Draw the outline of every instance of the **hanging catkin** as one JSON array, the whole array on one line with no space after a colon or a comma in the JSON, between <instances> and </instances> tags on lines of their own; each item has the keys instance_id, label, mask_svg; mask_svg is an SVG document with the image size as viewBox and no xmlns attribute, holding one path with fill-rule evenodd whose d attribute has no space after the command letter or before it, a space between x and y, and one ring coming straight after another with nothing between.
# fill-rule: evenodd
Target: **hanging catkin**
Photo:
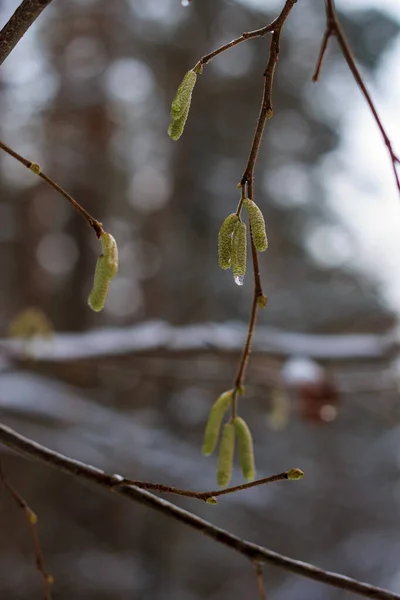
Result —
<instances>
[{"instance_id":1,"label":"hanging catkin","mask_svg":"<svg viewBox=\"0 0 400 600\"><path fill-rule=\"evenodd\" d=\"M176 94L171 106L171 121L168 130L168 134L173 140L177 141L183 133L190 107L192 97L192 93L197 79L197 73L191 69L185 75L177 90Z\"/></svg>"},{"instance_id":2,"label":"hanging catkin","mask_svg":"<svg viewBox=\"0 0 400 600\"><path fill-rule=\"evenodd\" d=\"M239 222L239 217L234 212L226 217L220 228L218 238L218 248L219 266L223 269L229 269L231 265L232 245L232 239L233 233Z\"/></svg>"},{"instance_id":3,"label":"hanging catkin","mask_svg":"<svg viewBox=\"0 0 400 600\"><path fill-rule=\"evenodd\" d=\"M246 422L240 417L236 417L233 421L238 441L239 449L239 459L243 475L245 479L250 481L255 478L255 466L253 445L251 432Z\"/></svg>"},{"instance_id":4,"label":"hanging catkin","mask_svg":"<svg viewBox=\"0 0 400 600\"><path fill-rule=\"evenodd\" d=\"M234 454L235 440L235 428L232 422L224 425L219 451L219 457L217 471L217 482L220 487L226 487L229 483L231 478Z\"/></svg>"},{"instance_id":5,"label":"hanging catkin","mask_svg":"<svg viewBox=\"0 0 400 600\"><path fill-rule=\"evenodd\" d=\"M257 205L250 199L247 198L243 200L243 205L247 211L251 229L253 239L255 248L260 252L265 251L268 247L268 242L267 238L264 218L261 211Z\"/></svg>"},{"instance_id":6,"label":"hanging catkin","mask_svg":"<svg viewBox=\"0 0 400 600\"><path fill-rule=\"evenodd\" d=\"M240 221L235 229L233 233L232 244L231 267L232 267L233 275L236 277L244 277L246 270L247 247L246 230L246 225L244 222Z\"/></svg>"},{"instance_id":7,"label":"hanging catkin","mask_svg":"<svg viewBox=\"0 0 400 600\"><path fill-rule=\"evenodd\" d=\"M97 259L93 286L88 298L88 304L93 311L98 312L104 308L111 280L118 273L118 250L116 242L113 236L107 232L103 232L100 238L102 246L102 255Z\"/></svg>"},{"instance_id":8,"label":"hanging catkin","mask_svg":"<svg viewBox=\"0 0 400 600\"><path fill-rule=\"evenodd\" d=\"M233 395L233 391L229 390L220 395L214 403L210 411L208 420L206 426L202 451L207 456L211 455L215 448L218 440L222 421L225 413L232 401Z\"/></svg>"}]
</instances>

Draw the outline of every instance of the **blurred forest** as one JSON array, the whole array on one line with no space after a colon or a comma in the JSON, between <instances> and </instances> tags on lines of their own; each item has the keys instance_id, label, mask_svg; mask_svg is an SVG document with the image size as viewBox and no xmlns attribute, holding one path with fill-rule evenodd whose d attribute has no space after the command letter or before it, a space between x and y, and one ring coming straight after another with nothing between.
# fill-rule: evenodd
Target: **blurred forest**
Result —
<instances>
[{"instance_id":1,"label":"blurred forest","mask_svg":"<svg viewBox=\"0 0 400 600\"><path fill-rule=\"evenodd\" d=\"M166 135L171 100L184 73L205 54L244 32L268 24L281 9L257 11L243 0L193 0L186 8L177 0L54 0L0 68L1 139L44 169L116 237L120 251L120 272L113 282L105 310L97 315L86 306L100 244L82 218L52 189L7 155L0 156L1 337L6 338L13 319L29 306L41 309L64 341L77 350L77 357L51 358L51 341L44 356L13 356L3 338L0 358L0 420L35 440L109 472L199 490L215 488L215 458L204 458L200 452L205 421L212 401L231 385L240 351L236 345L175 351L154 341L163 322L172 327L216 323L235 330L248 321L253 283L249 273L242 288L235 286L230 273L218 269L216 250L218 229L225 216L235 210L240 193L236 188L246 162L261 101L263 71L268 57L269 37L249 41L216 58L198 80L185 133L177 144ZM321 413L309 406L314 396L284 387L282 368L292 353L256 351L242 410L253 432L259 477L296 466L307 474L297 485L276 484L229 496L215 507L180 498L176 503L245 538L288 555L400 592L399 468L400 448L396 351L371 360L349 359L320 361L334 389L328 403L335 412ZM330 46L319 84L310 83L326 21L323 2L299 1L284 26L274 91L274 118L268 123L256 172L256 198L266 218L270 247L261 257L261 272L269 307L258 316L261 333L273 328L306 334L388 334L396 327L396 317L387 307L376 282L357 272L351 261L340 261L340 233L345 230L324 200L329 182L320 162L339 145L339 120L332 104L347 103L352 80L333 41ZM257 597L254 572L243 558L171 520L17 457L0 447L6 473L39 515L39 530L47 567L55 579L55 600L212 599ZM43 593L24 519L4 490L0 488L0 599L41 598ZM340 14L362 72L372 79L400 28L388 16L373 9ZM267 567L264 574L269 598L287 600L351 598L347 593ZM124 328L132 346L78 357L88 331L99 328L117 337ZM334 267L318 262L307 244L312 233L328 227L337 233L339 257ZM1 24L6 22L16 6L11 0L0 3ZM151 329L139 328L144 321L159 322ZM102 348L101 332L95 342Z\"/></svg>"}]
</instances>

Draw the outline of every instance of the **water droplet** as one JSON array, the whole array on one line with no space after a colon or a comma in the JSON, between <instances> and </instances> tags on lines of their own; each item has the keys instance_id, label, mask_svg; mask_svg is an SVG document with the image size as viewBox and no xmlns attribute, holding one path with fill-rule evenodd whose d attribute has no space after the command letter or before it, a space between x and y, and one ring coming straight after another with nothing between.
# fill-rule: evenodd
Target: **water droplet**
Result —
<instances>
[{"instance_id":1,"label":"water droplet","mask_svg":"<svg viewBox=\"0 0 400 600\"><path fill-rule=\"evenodd\" d=\"M234 280L237 285L242 286L244 282L244 275L236 275L235 277L234 275Z\"/></svg>"},{"instance_id":2,"label":"water droplet","mask_svg":"<svg viewBox=\"0 0 400 600\"><path fill-rule=\"evenodd\" d=\"M190 5L190 0L181 0L181 5L184 7L186 7Z\"/></svg>"}]
</instances>

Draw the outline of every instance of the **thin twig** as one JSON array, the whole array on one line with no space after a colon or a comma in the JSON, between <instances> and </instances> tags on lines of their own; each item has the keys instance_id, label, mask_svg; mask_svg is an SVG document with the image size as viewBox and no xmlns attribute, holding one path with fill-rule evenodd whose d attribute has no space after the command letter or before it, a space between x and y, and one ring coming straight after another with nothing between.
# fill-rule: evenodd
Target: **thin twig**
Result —
<instances>
[{"instance_id":1,"label":"thin twig","mask_svg":"<svg viewBox=\"0 0 400 600\"><path fill-rule=\"evenodd\" d=\"M265 36L266 34L282 27L282 25L291 9L293 4L297 2L297 0L289 0L285 5L280 15L273 21L269 24L259 29L243 33L242 35L228 43L223 45L214 51L202 57L195 66L193 70L199 69L220 54L245 41L259 37Z\"/></svg>"},{"instance_id":2,"label":"thin twig","mask_svg":"<svg viewBox=\"0 0 400 600\"><path fill-rule=\"evenodd\" d=\"M75 210L83 216L88 223L94 230L99 239L102 233L103 233L102 224L93 217L69 194L59 185L47 175L42 172L39 165L25 158L14 150L1 141L0 142L0 148L41 178L65 198L68 200Z\"/></svg>"},{"instance_id":3,"label":"thin twig","mask_svg":"<svg viewBox=\"0 0 400 600\"><path fill-rule=\"evenodd\" d=\"M51 600L51 594L50 587L54 580L52 576L46 571L44 563L43 554L41 550L37 529L37 516L14 487L8 480L5 475L1 461L0 462L0 480L8 491L16 503L24 512L30 528L34 549L36 566L44 581L44 596L45 600Z\"/></svg>"},{"instance_id":4,"label":"thin twig","mask_svg":"<svg viewBox=\"0 0 400 600\"><path fill-rule=\"evenodd\" d=\"M263 134L267 121L273 116L272 93L275 70L279 58L281 30L290 12L298 0L287 0L280 14L270 27L269 31L272 31L269 59L264 74L264 90L259 114L247 163L241 180L242 198L246 196L254 201L254 173ZM252 231L250 225L250 236L254 283L254 291L246 341L242 353L239 363L234 385L232 408L233 418L236 413L236 396L243 387L256 323L258 308L267 306L267 299L263 293L260 274L258 254L254 244Z\"/></svg>"},{"instance_id":5,"label":"thin twig","mask_svg":"<svg viewBox=\"0 0 400 600\"><path fill-rule=\"evenodd\" d=\"M211 499L215 499L219 496L233 493L269 483L290 479L287 471L269 477L227 488L202 492L198 492L190 490L180 489L172 486L123 478L116 481L114 485L117 487L122 486L135 486L139 488L164 493L169 493L197 499L207 502Z\"/></svg>"},{"instance_id":6,"label":"thin twig","mask_svg":"<svg viewBox=\"0 0 400 600\"><path fill-rule=\"evenodd\" d=\"M266 548L247 541L202 519L191 513L178 507L163 499L159 498L148 492L134 487L115 487L115 482L117 478L91 466L55 452L21 435L4 425L0 425L0 442L19 453L32 459L46 464L60 471L73 475L82 481L94 483L99 487L116 493L132 501L142 504L176 520L198 531L214 540L238 552L252 561L256 560L263 563L268 563L305 577L376 600L400 600L400 595L348 577L321 569L313 565L284 556Z\"/></svg>"},{"instance_id":7,"label":"thin twig","mask_svg":"<svg viewBox=\"0 0 400 600\"><path fill-rule=\"evenodd\" d=\"M23 36L45 8L50 4L52 0L23 0L23 1L0 32L0 66L18 43Z\"/></svg>"},{"instance_id":8,"label":"thin twig","mask_svg":"<svg viewBox=\"0 0 400 600\"><path fill-rule=\"evenodd\" d=\"M256 574L256 578L257 588L260 599L261 600L267 600L267 597L263 581L263 564L258 561L253 561L254 566Z\"/></svg>"},{"instance_id":9,"label":"thin twig","mask_svg":"<svg viewBox=\"0 0 400 600\"><path fill-rule=\"evenodd\" d=\"M334 0L325 0L326 4L326 27L318 57L316 69L313 76L313 81L317 81L319 76L324 56L325 55L329 39L332 36L336 37L342 53L347 64L357 84L367 103L381 134L389 153L397 188L400 195L400 178L397 169L397 165L400 164L400 160L393 150L392 144L379 115L370 94L356 65L355 59L349 45L336 12Z\"/></svg>"}]
</instances>

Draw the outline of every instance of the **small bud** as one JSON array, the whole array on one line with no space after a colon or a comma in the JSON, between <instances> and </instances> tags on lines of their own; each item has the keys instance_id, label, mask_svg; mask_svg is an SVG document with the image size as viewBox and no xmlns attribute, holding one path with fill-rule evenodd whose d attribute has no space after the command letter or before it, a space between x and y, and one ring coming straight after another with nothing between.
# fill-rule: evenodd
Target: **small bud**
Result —
<instances>
[{"instance_id":1,"label":"small bud","mask_svg":"<svg viewBox=\"0 0 400 600\"><path fill-rule=\"evenodd\" d=\"M231 403L233 396L233 391L229 390L220 395L214 403L211 409L207 423L205 433L202 451L207 457L212 454L217 444L220 431L221 425L225 412Z\"/></svg>"},{"instance_id":2,"label":"small bud","mask_svg":"<svg viewBox=\"0 0 400 600\"><path fill-rule=\"evenodd\" d=\"M297 468L293 468L295 469L290 469L287 473L287 478L290 480L297 480L301 479L304 475L303 471Z\"/></svg>"},{"instance_id":3,"label":"small bud","mask_svg":"<svg viewBox=\"0 0 400 600\"><path fill-rule=\"evenodd\" d=\"M54 582L54 577L51 575L47 575L46 578L46 582L50 585L52 585Z\"/></svg>"},{"instance_id":4,"label":"small bud","mask_svg":"<svg viewBox=\"0 0 400 600\"><path fill-rule=\"evenodd\" d=\"M217 473L217 482L220 487L226 487L229 483L231 479L234 454L235 438L235 428L232 422L224 425L221 439Z\"/></svg>"},{"instance_id":5,"label":"small bud","mask_svg":"<svg viewBox=\"0 0 400 600\"><path fill-rule=\"evenodd\" d=\"M223 269L229 269L231 265L232 245L232 239L233 233L239 222L239 217L234 213L232 213L224 220L219 231L218 238L218 248L219 266Z\"/></svg>"},{"instance_id":6,"label":"small bud","mask_svg":"<svg viewBox=\"0 0 400 600\"><path fill-rule=\"evenodd\" d=\"M185 75L180 85L179 86L171 106L171 122L168 131L168 133L172 139L176 141L182 135L189 111L191 102L192 94L197 78L197 73L191 69Z\"/></svg>"},{"instance_id":7,"label":"small bud","mask_svg":"<svg viewBox=\"0 0 400 600\"><path fill-rule=\"evenodd\" d=\"M233 233L232 246L231 264L234 277L241 279L244 277L246 270L247 246L246 231L246 226L244 222L240 221Z\"/></svg>"},{"instance_id":8,"label":"small bud","mask_svg":"<svg viewBox=\"0 0 400 600\"><path fill-rule=\"evenodd\" d=\"M28 515L30 523L34 525L35 524L37 523L38 519L37 515L32 511L33 510L28 509Z\"/></svg>"},{"instance_id":9,"label":"small bud","mask_svg":"<svg viewBox=\"0 0 400 600\"><path fill-rule=\"evenodd\" d=\"M257 297L257 303L260 308L265 309L267 305L268 299L265 295L261 295Z\"/></svg>"},{"instance_id":10,"label":"small bud","mask_svg":"<svg viewBox=\"0 0 400 600\"><path fill-rule=\"evenodd\" d=\"M265 251L268 247L268 243L265 226L264 218L261 211L257 205L250 199L247 198L243 200L243 205L247 211L250 224L251 228L251 232L255 247L260 252Z\"/></svg>"},{"instance_id":11,"label":"small bud","mask_svg":"<svg viewBox=\"0 0 400 600\"><path fill-rule=\"evenodd\" d=\"M217 498L213 496L206 498L206 503L214 505L217 504Z\"/></svg>"},{"instance_id":12,"label":"small bud","mask_svg":"<svg viewBox=\"0 0 400 600\"><path fill-rule=\"evenodd\" d=\"M39 175L41 170L40 166L36 163L31 163L29 167L29 168L34 174Z\"/></svg>"},{"instance_id":13,"label":"small bud","mask_svg":"<svg viewBox=\"0 0 400 600\"><path fill-rule=\"evenodd\" d=\"M253 445L251 432L246 422L240 417L236 417L233 421L234 424L239 445L239 457L243 475L246 480L251 481L255 479L255 466Z\"/></svg>"}]
</instances>

